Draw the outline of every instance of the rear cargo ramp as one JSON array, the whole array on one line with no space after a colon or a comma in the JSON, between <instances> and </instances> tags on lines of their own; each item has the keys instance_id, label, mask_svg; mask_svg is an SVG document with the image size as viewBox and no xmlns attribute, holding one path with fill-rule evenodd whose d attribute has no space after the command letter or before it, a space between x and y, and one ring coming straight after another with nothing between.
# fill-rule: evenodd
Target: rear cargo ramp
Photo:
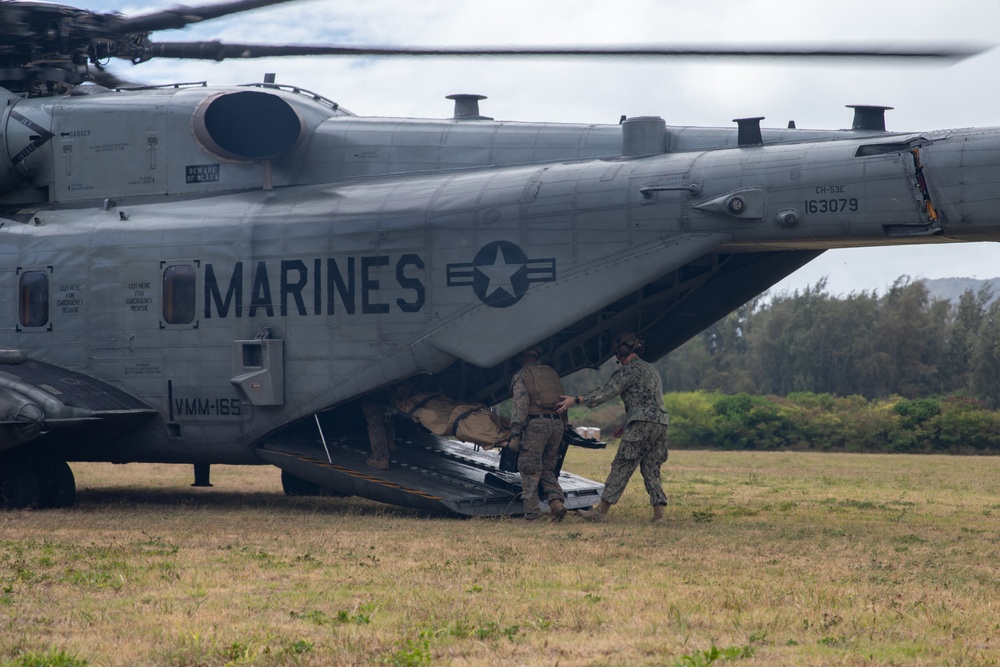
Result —
<instances>
[{"instance_id":1,"label":"rear cargo ramp","mask_svg":"<svg viewBox=\"0 0 1000 667\"><path fill-rule=\"evenodd\" d=\"M446 439L420 430L398 434L388 470L380 470L366 465L369 452L367 437L362 436L326 437L325 447L317 425L311 422L301 422L267 438L257 452L262 459L292 474L338 494L353 495L381 502L420 510L469 516L496 517L523 514L519 473L511 471L510 454L502 458L499 452L478 450L472 445ZM566 496L565 503L568 509L586 508L598 502L604 485L569 473L560 472L559 480Z\"/></svg>"}]
</instances>

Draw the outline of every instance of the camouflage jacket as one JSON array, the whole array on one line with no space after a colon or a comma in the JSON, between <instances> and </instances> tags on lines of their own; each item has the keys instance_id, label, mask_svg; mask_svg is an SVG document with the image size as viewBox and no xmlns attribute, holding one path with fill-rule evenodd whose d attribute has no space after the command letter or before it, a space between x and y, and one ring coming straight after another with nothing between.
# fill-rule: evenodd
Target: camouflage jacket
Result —
<instances>
[{"instance_id":1,"label":"camouflage jacket","mask_svg":"<svg viewBox=\"0 0 1000 667\"><path fill-rule=\"evenodd\" d=\"M511 427L514 432L520 432L525 426L531 413L531 399L527 384L526 373L523 368L512 376L511 385L512 399L511 422Z\"/></svg>"},{"instance_id":2,"label":"camouflage jacket","mask_svg":"<svg viewBox=\"0 0 1000 667\"><path fill-rule=\"evenodd\" d=\"M634 421L645 421L657 423L668 424L668 416L663 406L663 398L662 383L658 373L650 364L638 357L634 357L629 363L621 366L603 387L591 391L583 395L583 402L589 407L594 407L620 395L626 410L625 421L626 425Z\"/></svg>"}]
</instances>

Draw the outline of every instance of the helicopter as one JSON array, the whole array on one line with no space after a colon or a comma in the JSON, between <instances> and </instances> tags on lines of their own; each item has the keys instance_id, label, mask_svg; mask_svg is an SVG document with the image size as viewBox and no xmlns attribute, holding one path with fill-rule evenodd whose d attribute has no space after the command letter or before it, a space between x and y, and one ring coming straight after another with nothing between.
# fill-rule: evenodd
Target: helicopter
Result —
<instances>
[{"instance_id":1,"label":"helicopter","mask_svg":"<svg viewBox=\"0 0 1000 667\"><path fill-rule=\"evenodd\" d=\"M8 308L0 333L0 500L5 508L72 506L76 495L70 461L155 462L194 465L196 486L208 486L211 464L276 465L287 494L352 494L402 506L469 515L500 516L519 512L519 480L508 458L413 429L402 431L389 471L365 467L367 441L358 433L360 401L417 379L463 401L493 405L505 399L522 350L538 344L561 376L605 362L615 334L631 329L646 339L646 356L658 358L832 247L995 240L999 131L984 128L914 133L887 131L884 105L854 105L850 129L763 128L758 117L736 118L734 127L669 126L661 116L627 116L608 124L498 121L483 114L481 94L455 93L451 116L433 119L360 116L318 93L268 77L248 85L212 87L205 83L131 84L107 69L107 60L256 58L284 55L532 56L691 56L691 49L464 49L311 47L153 41L150 34L270 5L276 0L245 0L124 17L43 2L0 2L0 258L0 289ZM722 56L964 58L975 50L880 49L722 49ZM562 471L568 509L591 506L602 485Z\"/></svg>"}]
</instances>

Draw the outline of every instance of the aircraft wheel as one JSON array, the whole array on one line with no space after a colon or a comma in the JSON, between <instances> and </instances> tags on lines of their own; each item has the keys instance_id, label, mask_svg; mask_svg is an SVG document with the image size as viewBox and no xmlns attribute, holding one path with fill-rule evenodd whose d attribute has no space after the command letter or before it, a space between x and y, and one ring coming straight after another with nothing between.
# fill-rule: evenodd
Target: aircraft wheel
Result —
<instances>
[{"instance_id":1,"label":"aircraft wheel","mask_svg":"<svg viewBox=\"0 0 1000 667\"><path fill-rule=\"evenodd\" d=\"M281 470L281 477L282 487L286 495L293 496L317 496L321 494L321 487L314 483L296 476L285 470Z\"/></svg>"},{"instance_id":2,"label":"aircraft wheel","mask_svg":"<svg viewBox=\"0 0 1000 667\"><path fill-rule=\"evenodd\" d=\"M0 509L22 509L37 506L40 499L40 484L39 477L34 467L28 461L21 457L12 457L0 462Z\"/></svg>"},{"instance_id":3,"label":"aircraft wheel","mask_svg":"<svg viewBox=\"0 0 1000 667\"><path fill-rule=\"evenodd\" d=\"M70 467L65 461L57 459L45 459L38 462L36 466L40 485L40 506L47 508L68 508L74 504L76 495L75 478Z\"/></svg>"},{"instance_id":4,"label":"aircraft wheel","mask_svg":"<svg viewBox=\"0 0 1000 667\"><path fill-rule=\"evenodd\" d=\"M284 493L289 496L338 496L342 497L346 495L322 487L312 482L296 476L282 469L281 474L281 480Z\"/></svg>"}]
</instances>

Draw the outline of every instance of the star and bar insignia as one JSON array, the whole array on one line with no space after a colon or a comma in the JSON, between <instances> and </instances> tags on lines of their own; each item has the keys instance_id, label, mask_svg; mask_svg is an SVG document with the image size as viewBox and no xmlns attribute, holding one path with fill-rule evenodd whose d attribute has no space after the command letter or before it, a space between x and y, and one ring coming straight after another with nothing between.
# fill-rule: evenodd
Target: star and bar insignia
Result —
<instances>
[{"instance_id":1,"label":"star and bar insignia","mask_svg":"<svg viewBox=\"0 0 1000 667\"><path fill-rule=\"evenodd\" d=\"M510 241L494 241L482 247L470 263L455 263L447 265L447 287L471 285L476 295L485 305L496 308L505 308L516 304L526 293L530 284L536 282L553 282L556 278L556 258L529 259L520 247Z\"/></svg>"}]
</instances>

